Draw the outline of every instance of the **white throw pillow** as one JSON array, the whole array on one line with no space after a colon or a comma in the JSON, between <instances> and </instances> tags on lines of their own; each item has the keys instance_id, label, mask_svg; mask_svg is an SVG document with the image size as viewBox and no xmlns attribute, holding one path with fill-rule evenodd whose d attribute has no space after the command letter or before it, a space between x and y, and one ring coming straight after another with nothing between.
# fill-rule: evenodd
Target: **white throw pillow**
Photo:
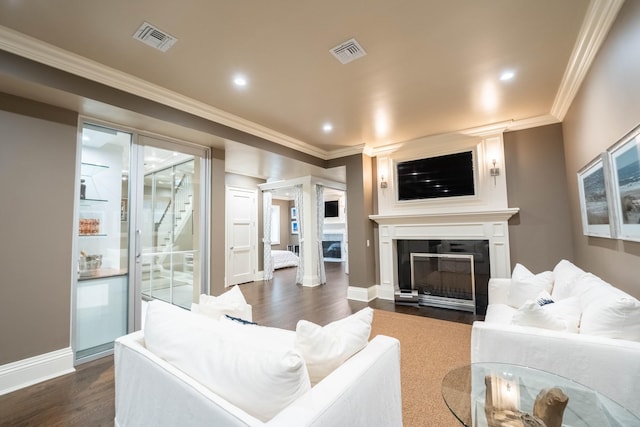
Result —
<instances>
[{"instance_id":1,"label":"white throw pillow","mask_svg":"<svg viewBox=\"0 0 640 427\"><path fill-rule=\"evenodd\" d=\"M568 261L563 259L554 267L553 272L554 280L553 289L551 293L552 296L555 301L559 301L572 296L572 290L574 281L581 275L586 274L583 270Z\"/></svg>"},{"instance_id":2,"label":"white throw pillow","mask_svg":"<svg viewBox=\"0 0 640 427\"><path fill-rule=\"evenodd\" d=\"M512 276L507 298L507 304L517 309L529 300L534 300L541 291L551 292L553 285L553 273L549 270L536 275L531 272L525 267L518 263L513 270Z\"/></svg>"},{"instance_id":3,"label":"white throw pillow","mask_svg":"<svg viewBox=\"0 0 640 427\"><path fill-rule=\"evenodd\" d=\"M567 329L567 324L562 318L551 313L540 306L533 300L529 300L522 305L514 314L511 321L512 324L522 326L536 327L546 329L562 331Z\"/></svg>"},{"instance_id":4,"label":"white throw pillow","mask_svg":"<svg viewBox=\"0 0 640 427\"><path fill-rule=\"evenodd\" d=\"M590 273L585 273L574 281L572 288L573 295L579 297L581 303L581 307L583 312L592 304L620 297L625 297L629 296L622 291L614 287L600 278Z\"/></svg>"},{"instance_id":5,"label":"white throw pillow","mask_svg":"<svg viewBox=\"0 0 640 427\"><path fill-rule=\"evenodd\" d=\"M281 336L269 337L268 327L263 330L264 336L260 341L246 335L244 325L233 327L226 322L211 320L159 301L151 301L148 306L144 331L146 348L184 372L228 401L256 418L266 422L310 389L309 377L301 354L291 346L283 346L279 344Z\"/></svg>"},{"instance_id":6,"label":"white throw pillow","mask_svg":"<svg viewBox=\"0 0 640 427\"><path fill-rule=\"evenodd\" d=\"M323 327L305 320L298 321L296 329L295 347L304 357L312 384L316 384L328 375L345 361L366 346L370 335L373 310L367 307L343 319L330 323Z\"/></svg>"},{"instance_id":7,"label":"white throw pillow","mask_svg":"<svg viewBox=\"0 0 640 427\"><path fill-rule=\"evenodd\" d=\"M565 321L567 326L566 331L573 333L578 333L581 315L581 310L580 299L577 297L571 297L549 304L544 305L542 308L549 313Z\"/></svg>"},{"instance_id":8,"label":"white throw pillow","mask_svg":"<svg viewBox=\"0 0 640 427\"><path fill-rule=\"evenodd\" d=\"M583 312L580 327L580 334L593 335L624 340L640 341L640 301L631 297L621 297L593 303Z\"/></svg>"},{"instance_id":9,"label":"white throw pillow","mask_svg":"<svg viewBox=\"0 0 640 427\"><path fill-rule=\"evenodd\" d=\"M226 315L237 317L250 321L252 320L251 306L247 304L246 300L243 295L239 286L233 286L230 290L217 297L204 294L200 295L199 304L192 303L191 311L195 313L210 317L217 320Z\"/></svg>"}]
</instances>

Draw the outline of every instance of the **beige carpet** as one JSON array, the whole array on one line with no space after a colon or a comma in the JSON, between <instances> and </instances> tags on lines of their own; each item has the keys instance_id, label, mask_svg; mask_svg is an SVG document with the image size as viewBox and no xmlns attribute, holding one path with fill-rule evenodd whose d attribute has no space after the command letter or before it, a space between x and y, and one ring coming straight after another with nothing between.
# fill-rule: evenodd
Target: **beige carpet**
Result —
<instances>
[{"instance_id":1,"label":"beige carpet","mask_svg":"<svg viewBox=\"0 0 640 427\"><path fill-rule=\"evenodd\" d=\"M379 310L375 310L372 327L372 337L376 335L387 335L399 339L401 346L401 373L404 427L434 426L435 427L460 426L443 401L441 393L441 382L446 373L452 369L470 363L470 344L471 326L464 324Z\"/></svg>"}]
</instances>

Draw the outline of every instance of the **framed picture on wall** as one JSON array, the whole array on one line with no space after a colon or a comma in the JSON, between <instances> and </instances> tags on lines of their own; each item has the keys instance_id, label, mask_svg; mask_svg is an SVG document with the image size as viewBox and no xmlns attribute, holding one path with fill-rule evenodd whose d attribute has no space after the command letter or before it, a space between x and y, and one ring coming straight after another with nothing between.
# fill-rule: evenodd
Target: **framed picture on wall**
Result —
<instances>
[{"instance_id":1,"label":"framed picture on wall","mask_svg":"<svg viewBox=\"0 0 640 427\"><path fill-rule=\"evenodd\" d=\"M298 221L292 221L291 224L291 234L299 234L299 225Z\"/></svg>"},{"instance_id":2,"label":"framed picture on wall","mask_svg":"<svg viewBox=\"0 0 640 427\"><path fill-rule=\"evenodd\" d=\"M603 153L578 172L578 181L580 200L581 213L583 226L583 233L588 236L605 237L610 238L614 237L615 228L612 221L613 216L610 202L611 198L609 166L609 159L607 153Z\"/></svg>"},{"instance_id":3,"label":"framed picture on wall","mask_svg":"<svg viewBox=\"0 0 640 427\"><path fill-rule=\"evenodd\" d=\"M610 148L611 170L613 185L613 196L617 229L617 237L625 240L640 241L640 125Z\"/></svg>"},{"instance_id":4,"label":"framed picture on wall","mask_svg":"<svg viewBox=\"0 0 640 427\"><path fill-rule=\"evenodd\" d=\"M296 207L292 207L290 210L291 221L292 220L296 220L297 218L297 209Z\"/></svg>"}]
</instances>

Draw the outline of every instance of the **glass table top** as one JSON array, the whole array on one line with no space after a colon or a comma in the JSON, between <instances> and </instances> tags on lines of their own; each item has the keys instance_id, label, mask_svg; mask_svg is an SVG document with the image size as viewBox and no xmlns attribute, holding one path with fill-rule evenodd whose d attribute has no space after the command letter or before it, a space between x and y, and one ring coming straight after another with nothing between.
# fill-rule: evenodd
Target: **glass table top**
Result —
<instances>
[{"instance_id":1,"label":"glass table top","mask_svg":"<svg viewBox=\"0 0 640 427\"><path fill-rule=\"evenodd\" d=\"M640 419L620 405L603 395L585 386L563 377L548 372L521 366L499 363L477 363L454 369L445 376L442 383L442 396L449 409L462 424L469 427L523 426L521 419L532 424L527 425L548 427L561 420L561 426L572 427L584 426L613 427L623 427L640 426Z\"/></svg>"}]
</instances>

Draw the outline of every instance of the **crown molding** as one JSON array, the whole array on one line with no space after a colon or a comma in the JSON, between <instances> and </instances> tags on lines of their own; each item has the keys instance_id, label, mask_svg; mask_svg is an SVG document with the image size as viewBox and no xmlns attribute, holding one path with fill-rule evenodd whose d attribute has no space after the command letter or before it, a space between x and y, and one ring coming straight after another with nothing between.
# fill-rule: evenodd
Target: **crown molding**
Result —
<instances>
[{"instance_id":1,"label":"crown molding","mask_svg":"<svg viewBox=\"0 0 640 427\"><path fill-rule=\"evenodd\" d=\"M554 124L562 122L557 117L551 114L543 115L525 119L517 120L513 120L505 131L512 131L526 129Z\"/></svg>"},{"instance_id":2,"label":"crown molding","mask_svg":"<svg viewBox=\"0 0 640 427\"><path fill-rule=\"evenodd\" d=\"M329 159L329 152L227 112L141 79L34 38L0 25L0 49L52 67L162 104L230 127L268 140L284 146L325 160Z\"/></svg>"},{"instance_id":3,"label":"crown molding","mask_svg":"<svg viewBox=\"0 0 640 427\"><path fill-rule=\"evenodd\" d=\"M552 116L556 117L559 121L563 120L585 77L602 43L606 37L622 5L625 0L592 0L588 9L575 45L550 112Z\"/></svg>"}]
</instances>

